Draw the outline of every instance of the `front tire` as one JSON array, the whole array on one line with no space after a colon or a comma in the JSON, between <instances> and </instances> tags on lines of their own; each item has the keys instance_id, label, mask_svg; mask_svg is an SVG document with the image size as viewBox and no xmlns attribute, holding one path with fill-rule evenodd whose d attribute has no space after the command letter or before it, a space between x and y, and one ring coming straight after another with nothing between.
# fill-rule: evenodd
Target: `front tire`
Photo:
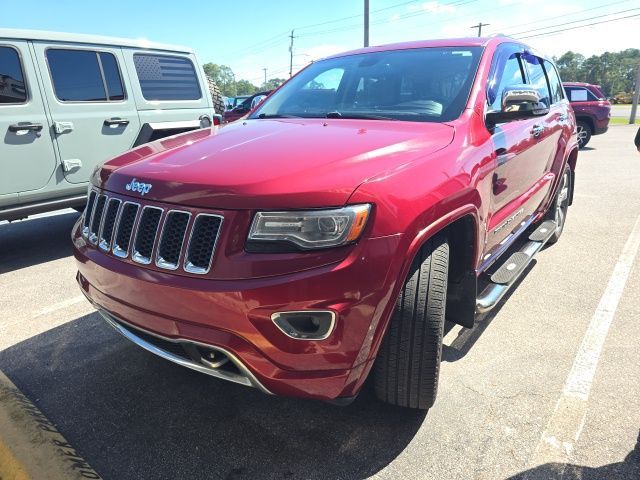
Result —
<instances>
[{"instance_id":1,"label":"front tire","mask_svg":"<svg viewBox=\"0 0 640 480\"><path fill-rule=\"evenodd\" d=\"M425 410L432 406L436 397L441 357L445 312L449 258L449 247L445 237L440 234L426 243L413 260L409 275L397 300L391 320L374 366L374 384L377 397L381 400L394 405Z\"/></svg>"},{"instance_id":2,"label":"front tire","mask_svg":"<svg viewBox=\"0 0 640 480\"><path fill-rule=\"evenodd\" d=\"M591 128L588 123L581 121L577 121L577 136L578 144L580 149L584 148L589 142L591 138L592 134Z\"/></svg>"},{"instance_id":3,"label":"front tire","mask_svg":"<svg viewBox=\"0 0 640 480\"><path fill-rule=\"evenodd\" d=\"M563 173L557 193L551 206L545 218L548 220L550 219L556 221L556 229L552 236L548 239L547 244L550 245L555 244L559 239L563 231L568 211L569 201L571 186L571 175L569 166L566 166Z\"/></svg>"}]
</instances>

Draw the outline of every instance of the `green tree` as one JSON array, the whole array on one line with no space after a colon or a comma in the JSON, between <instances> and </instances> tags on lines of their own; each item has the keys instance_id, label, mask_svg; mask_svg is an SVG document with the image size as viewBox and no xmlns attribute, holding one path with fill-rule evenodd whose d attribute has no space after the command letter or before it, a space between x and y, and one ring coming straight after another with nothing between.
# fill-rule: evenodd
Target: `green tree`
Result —
<instances>
[{"instance_id":1,"label":"green tree","mask_svg":"<svg viewBox=\"0 0 640 480\"><path fill-rule=\"evenodd\" d=\"M218 86L224 96L233 96L237 95L235 76L231 68L225 65L220 65L213 63L207 63L202 66L207 76L211 77Z\"/></svg>"},{"instance_id":2,"label":"green tree","mask_svg":"<svg viewBox=\"0 0 640 480\"><path fill-rule=\"evenodd\" d=\"M280 78L273 78L268 80L266 84L263 84L263 89L266 90L273 90L277 88L285 82L287 80Z\"/></svg>"},{"instance_id":3,"label":"green tree","mask_svg":"<svg viewBox=\"0 0 640 480\"><path fill-rule=\"evenodd\" d=\"M257 86L254 85L250 82L246 80L239 80L235 82L236 91L235 95L251 95L259 90Z\"/></svg>"},{"instance_id":4,"label":"green tree","mask_svg":"<svg viewBox=\"0 0 640 480\"><path fill-rule=\"evenodd\" d=\"M562 80L584 82L600 85L601 89L606 96L615 96L622 93L630 94L634 89L635 76L640 64L640 49L631 48L618 52L606 52L600 55L596 55L586 58L581 54L569 51L555 60Z\"/></svg>"},{"instance_id":5,"label":"green tree","mask_svg":"<svg viewBox=\"0 0 640 480\"><path fill-rule=\"evenodd\" d=\"M581 69L585 59L583 55L569 51L555 60L557 66L561 77L565 81L584 81L580 78L581 74Z\"/></svg>"}]
</instances>

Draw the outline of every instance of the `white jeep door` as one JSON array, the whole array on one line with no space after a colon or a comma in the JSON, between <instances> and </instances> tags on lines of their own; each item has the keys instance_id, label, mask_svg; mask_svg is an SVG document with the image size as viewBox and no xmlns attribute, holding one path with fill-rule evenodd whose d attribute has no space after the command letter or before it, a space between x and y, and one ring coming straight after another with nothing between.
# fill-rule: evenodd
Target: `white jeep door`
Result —
<instances>
[{"instance_id":1,"label":"white jeep door","mask_svg":"<svg viewBox=\"0 0 640 480\"><path fill-rule=\"evenodd\" d=\"M56 166L56 159L49 119L47 117L35 70L27 42L8 39L0 39L0 133L2 140L0 144L0 206L10 202L11 198L15 199L17 193L40 189L46 185L54 173Z\"/></svg>"},{"instance_id":2,"label":"white jeep door","mask_svg":"<svg viewBox=\"0 0 640 480\"><path fill-rule=\"evenodd\" d=\"M41 70L53 123L56 142L66 180L72 183L87 182L94 168L99 164L131 148L140 130L140 123L135 103L126 85L121 49L117 47L90 46L56 43L34 42L36 57Z\"/></svg>"}]
</instances>

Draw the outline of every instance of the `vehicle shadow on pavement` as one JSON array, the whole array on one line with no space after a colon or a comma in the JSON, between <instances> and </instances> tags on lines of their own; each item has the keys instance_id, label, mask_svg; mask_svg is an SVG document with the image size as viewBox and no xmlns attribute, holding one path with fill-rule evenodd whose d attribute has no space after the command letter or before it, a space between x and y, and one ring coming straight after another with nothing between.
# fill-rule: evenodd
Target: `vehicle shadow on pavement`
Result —
<instances>
[{"instance_id":1,"label":"vehicle shadow on pavement","mask_svg":"<svg viewBox=\"0 0 640 480\"><path fill-rule=\"evenodd\" d=\"M491 323L509 299L517 290L522 281L524 280L537 263L537 259L533 259L530 264L526 267L522 274L510 289L495 307L489 312L478 317L473 328L469 329L463 328L450 345L443 345L442 361L449 362L454 362L460 360L468 353ZM447 321L445 325L444 336L456 325Z\"/></svg>"},{"instance_id":2,"label":"vehicle shadow on pavement","mask_svg":"<svg viewBox=\"0 0 640 480\"><path fill-rule=\"evenodd\" d=\"M137 347L122 338L95 314L90 314L25 341L0 352L0 368L43 412L98 472L106 479L218 478L223 479L249 478L362 479L375 474L396 458L411 441L425 420L426 412L391 407L377 401L367 388L349 407L337 407L325 403L265 395L256 390L222 381L172 364Z\"/></svg>"},{"instance_id":3,"label":"vehicle shadow on pavement","mask_svg":"<svg viewBox=\"0 0 640 480\"><path fill-rule=\"evenodd\" d=\"M0 224L0 274L47 262L72 255L72 246L70 236L72 228L80 214L74 212L26 220L17 222Z\"/></svg>"},{"instance_id":4,"label":"vehicle shadow on pavement","mask_svg":"<svg viewBox=\"0 0 640 480\"><path fill-rule=\"evenodd\" d=\"M638 437L634 450L629 453L622 462L613 463L597 467L590 467L564 463L551 463L542 465L521 473L509 478L508 480L551 480L555 479L570 480L634 480L640 478L640 431Z\"/></svg>"}]
</instances>

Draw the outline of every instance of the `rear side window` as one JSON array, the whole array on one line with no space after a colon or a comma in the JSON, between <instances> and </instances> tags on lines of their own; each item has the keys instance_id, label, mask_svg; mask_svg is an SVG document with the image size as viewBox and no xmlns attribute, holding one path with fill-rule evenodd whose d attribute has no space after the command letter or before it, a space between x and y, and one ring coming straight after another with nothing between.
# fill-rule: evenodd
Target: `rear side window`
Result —
<instances>
[{"instance_id":1,"label":"rear side window","mask_svg":"<svg viewBox=\"0 0 640 480\"><path fill-rule=\"evenodd\" d=\"M19 56L17 51L11 47L0 46L0 105L9 104L19 104L27 102L27 94L25 81Z\"/></svg>"},{"instance_id":2,"label":"rear side window","mask_svg":"<svg viewBox=\"0 0 640 480\"><path fill-rule=\"evenodd\" d=\"M523 59L529 74L529 83L540 93L540 101L548 107L550 106L550 94L545 73L540 58L532 55L523 55Z\"/></svg>"},{"instance_id":3,"label":"rear side window","mask_svg":"<svg viewBox=\"0 0 640 480\"><path fill-rule=\"evenodd\" d=\"M188 58L182 57L146 54L135 54L133 58L142 93L145 99L150 101L169 100L197 100L201 98L201 92L197 76L193 64Z\"/></svg>"},{"instance_id":4,"label":"rear side window","mask_svg":"<svg viewBox=\"0 0 640 480\"><path fill-rule=\"evenodd\" d=\"M561 81L558 75L557 71L551 62L544 60L544 66L546 71L550 89L551 89L551 100L553 104L560 102L564 97Z\"/></svg>"},{"instance_id":5,"label":"rear side window","mask_svg":"<svg viewBox=\"0 0 640 480\"><path fill-rule=\"evenodd\" d=\"M105 82L109 99L113 101L118 100L124 100L125 98L124 89L116 59L112 54L104 52L100 52L99 57L101 61L104 74Z\"/></svg>"},{"instance_id":6,"label":"rear side window","mask_svg":"<svg viewBox=\"0 0 640 480\"><path fill-rule=\"evenodd\" d=\"M565 89L569 98L570 102L578 102L597 101L598 99L594 94L587 89L583 87L566 87Z\"/></svg>"},{"instance_id":7,"label":"rear side window","mask_svg":"<svg viewBox=\"0 0 640 480\"><path fill-rule=\"evenodd\" d=\"M124 91L120 74L115 57L111 53L86 50L58 49L48 49L46 55L56 96L62 102L96 102L119 101L124 99Z\"/></svg>"}]
</instances>

